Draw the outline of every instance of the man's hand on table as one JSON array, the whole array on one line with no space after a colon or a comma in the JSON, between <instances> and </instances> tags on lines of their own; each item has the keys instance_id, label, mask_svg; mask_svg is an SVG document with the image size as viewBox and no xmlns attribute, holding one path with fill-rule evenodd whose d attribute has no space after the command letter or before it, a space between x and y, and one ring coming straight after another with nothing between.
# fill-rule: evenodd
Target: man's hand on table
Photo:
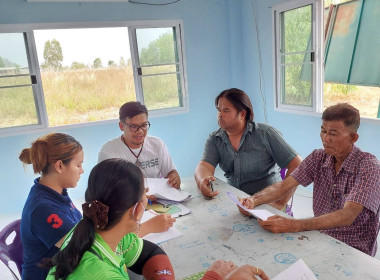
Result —
<instances>
[{"instance_id":1,"label":"man's hand on table","mask_svg":"<svg viewBox=\"0 0 380 280\"><path fill-rule=\"evenodd\" d=\"M180 188L181 180L179 175L177 171L175 170L173 170L169 172L165 178L169 179L168 180L168 184L172 187L178 189Z\"/></svg>"},{"instance_id":2,"label":"man's hand on table","mask_svg":"<svg viewBox=\"0 0 380 280\"><path fill-rule=\"evenodd\" d=\"M290 218L286 218L278 215L275 215L270 217L265 221L258 219L258 222L262 228L268 231L275 233L293 232L297 232L301 231L299 227L298 228L299 222L299 220L294 219Z\"/></svg>"},{"instance_id":3,"label":"man's hand on table","mask_svg":"<svg viewBox=\"0 0 380 280\"><path fill-rule=\"evenodd\" d=\"M211 183L217 179L213 176L207 176L202 180L199 188L202 194L205 198L206 199L211 199L220 193L216 190L212 191L212 188L210 184Z\"/></svg>"},{"instance_id":4,"label":"man's hand on table","mask_svg":"<svg viewBox=\"0 0 380 280\"><path fill-rule=\"evenodd\" d=\"M249 209L253 209L254 206L253 197L249 197L245 198L239 198L239 202L245 207ZM249 216L253 216L248 212L246 211L242 208L238 206L239 212L244 215Z\"/></svg>"}]
</instances>

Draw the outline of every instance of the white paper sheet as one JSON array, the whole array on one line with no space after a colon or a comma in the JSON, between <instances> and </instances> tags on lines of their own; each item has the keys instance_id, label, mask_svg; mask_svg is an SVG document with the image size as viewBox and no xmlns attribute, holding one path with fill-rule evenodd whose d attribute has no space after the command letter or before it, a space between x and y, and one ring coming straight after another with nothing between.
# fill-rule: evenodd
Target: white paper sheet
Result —
<instances>
[{"instance_id":1,"label":"white paper sheet","mask_svg":"<svg viewBox=\"0 0 380 280\"><path fill-rule=\"evenodd\" d=\"M146 194L151 195L152 195L158 198L175 201L176 202L182 202L187 200L191 198L190 194L186 192L178 190L172 187L168 184L168 179L160 178L145 178L146 182L145 186L149 188L149 192Z\"/></svg>"},{"instance_id":2,"label":"white paper sheet","mask_svg":"<svg viewBox=\"0 0 380 280\"><path fill-rule=\"evenodd\" d=\"M260 219L266 221L268 217L273 216L274 214L267 210L263 209L249 209L242 205L235 195L233 193L229 192L227 192L228 197L237 205L246 211L250 213L255 217Z\"/></svg>"},{"instance_id":3,"label":"white paper sheet","mask_svg":"<svg viewBox=\"0 0 380 280\"><path fill-rule=\"evenodd\" d=\"M191 213L191 210L183 205L179 203L173 203L175 204L171 204L170 207L171 209L166 213L171 214L171 217L176 218L178 218L187 215Z\"/></svg>"},{"instance_id":4,"label":"white paper sheet","mask_svg":"<svg viewBox=\"0 0 380 280\"><path fill-rule=\"evenodd\" d=\"M174 227L173 227L168 230L168 231L160 233L152 233L147 235L142 238L149 241L150 241L156 244L157 244L173 239L183 235L181 231L180 231Z\"/></svg>"},{"instance_id":5,"label":"white paper sheet","mask_svg":"<svg viewBox=\"0 0 380 280\"><path fill-rule=\"evenodd\" d=\"M276 277L272 278L272 280L317 280L316 276L314 274L310 269L304 262L302 259L300 259L285 270L277 275Z\"/></svg>"},{"instance_id":6,"label":"white paper sheet","mask_svg":"<svg viewBox=\"0 0 380 280\"><path fill-rule=\"evenodd\" d=\"M176 238L183 235L182 232L177 229L173 226L168 231L159 233L152 233L147 235L142 238L149 241L150 241L157 244L163 242ZM142 223L158 215L160 215L159 214L152 210L147 210L149 211L145 211L141 221Z\"/></svg>"}]
</instances>

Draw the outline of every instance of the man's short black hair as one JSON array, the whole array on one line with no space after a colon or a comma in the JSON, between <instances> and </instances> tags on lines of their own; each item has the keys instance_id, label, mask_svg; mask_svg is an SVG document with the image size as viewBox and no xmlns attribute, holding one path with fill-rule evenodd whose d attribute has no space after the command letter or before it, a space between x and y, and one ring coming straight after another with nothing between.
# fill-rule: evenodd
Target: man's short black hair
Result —
<instances>
[{"instance_id":1,"label":"man's short black hair","mask_svg":"<svg viewBox=\"0 0 380 280\"><path fill-rule=\"evenodd\" d=\"M343 121L346 127L348 127L352 128L356 133L358 129L360 124L360 114L358 109L347 103L339 103L334 105L333 105L326 108L322 115L322 120L325 121Z\"/></svg>"},{"instance_id":2,"label":"man's short black hair","mask_svg":"<svg viewBox=\"0 0 380 280\"><path fill-rule=\"evenodd\" d=\"M145 113L148 117L148 111L145 105L144 105L137 101L132 101L124 104L120 107L119 113L119 117L120 121L124 121L127 118L132 118L137 115Z\"/></svg>"}]
</instances>

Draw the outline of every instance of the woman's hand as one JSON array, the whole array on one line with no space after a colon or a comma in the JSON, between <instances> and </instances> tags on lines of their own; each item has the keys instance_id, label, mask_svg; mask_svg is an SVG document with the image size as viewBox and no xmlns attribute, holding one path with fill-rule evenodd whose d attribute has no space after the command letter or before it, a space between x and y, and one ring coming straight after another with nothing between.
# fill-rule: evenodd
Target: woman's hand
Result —
<instances>
[{"instance_id":1,"label":"woman's hand","mask_svg":"<svg viewBox=\"0 0 380 280\"><path fill-rule=\"evenodd\" d=\"M175 218L172 218L170 214L161 214L154 217L152 218L145 223L149 223L150 228L152 229L151 232L153 233L164 232L168 230L169 230L169 228L173 226L173 225L176 220Z\"/></svg>"},{"instance_id":2,"label":"woman's hand","mask_svg":"<svg viewBox=\"0 0 380 280\"><path fill-rule=\"evenodd\" d=\"M215 261L207 271L212 271L218 274L224 279L228 274L232 272L238 268L232 261L218 260L219 261Z\"/></svg>"},{"instance_id":3,"label":"woman's hand","mask_svg":"<svg viewBox=\"0 0 380 280\"><path fill-rule=\"evenodd\" d=\"M244 265L227 275L224 279L225 280L257 280L256 275L260 277L261 279L265 280L269 280L268 276L267 276L263 270L253 266L249 265Z\"/></svg>"},{"instance_id":4,"label":"woman's hand","mask_svg":"<svg viewBox=\"0 0 380 280\"><path fill-rule=\"evenodd\" d=\"M155 233L164 232L168 230L169 230L169 228L173 226L173 225L176 220L175 218L172 218L170 214L161 214L156 216L141 224L140 232L139 236L142 237L150 233Z\"/></svg>"}]
</instances>

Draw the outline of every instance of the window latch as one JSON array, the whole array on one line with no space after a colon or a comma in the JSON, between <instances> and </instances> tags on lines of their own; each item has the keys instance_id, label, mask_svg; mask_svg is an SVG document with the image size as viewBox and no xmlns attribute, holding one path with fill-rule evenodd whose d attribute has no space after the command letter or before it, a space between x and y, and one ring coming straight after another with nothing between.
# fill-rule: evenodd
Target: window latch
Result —
<instances>
[{"instance_id":1,"label":"window latch","mask_svg":"<svg viewBox=\"0 0 380 280\"><path fill-rule=\"evenodd\" d=\"M138 67L137 70L138 75L141 76L142 74L142 72L141 67Z\"/></svg>"},{"instance_id":2,"label":"window latch","mask_svg":"<svg viewBox=\"0 0 380 280\"><path fill-rule=\"evenodd\" d=\"M311 57L310 58L311 62L314 62L315 60L315 52L311 52Z\"/></svg>"},{"instance_id":3,"label":"window latch","mask_svg":"<svg viewBox=\"0 0 380 280\"><path fill-rule=\"evenodd\" d=\"M31 83L33 84L37 84L37 82L36 75L32 75L30 76L31 78Z\"/></svg>"}]
</instances>

